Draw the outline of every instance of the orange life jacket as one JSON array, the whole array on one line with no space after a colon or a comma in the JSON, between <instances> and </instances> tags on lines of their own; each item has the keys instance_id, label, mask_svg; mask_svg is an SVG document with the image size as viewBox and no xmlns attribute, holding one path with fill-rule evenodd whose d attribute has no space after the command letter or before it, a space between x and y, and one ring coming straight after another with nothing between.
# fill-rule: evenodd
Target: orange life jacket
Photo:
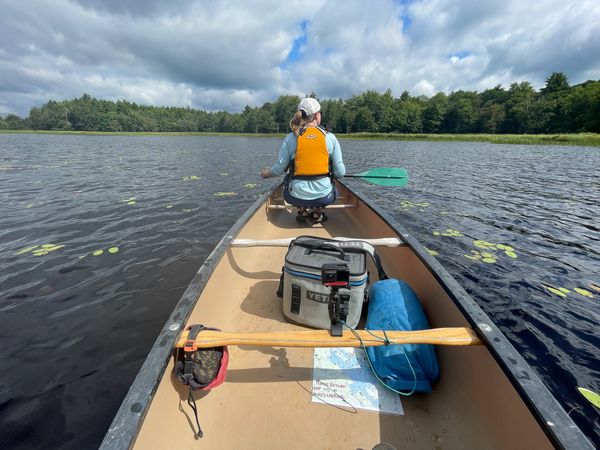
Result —
<instances>
[{"instance_id":1,"label":"orange life jacket","mask_svg":"<svg viewBox=\"0 0 600 450\"><path fill-rule=\"evenodd\" d=\"M297 138L297 147L293 164L293 178L302 179L313 179L330 176L330 156L327 148L326 139L326 131L318 127L310 126L301 131Z\"/></svg>"}]
</instances>

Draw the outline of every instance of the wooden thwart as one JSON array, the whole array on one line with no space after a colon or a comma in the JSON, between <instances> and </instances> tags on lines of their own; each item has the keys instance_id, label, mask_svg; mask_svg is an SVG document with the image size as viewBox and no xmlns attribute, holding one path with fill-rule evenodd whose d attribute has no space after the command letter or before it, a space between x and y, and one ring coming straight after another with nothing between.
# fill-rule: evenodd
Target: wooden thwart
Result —
<instances>
[{"instance_id":1,"label":"wooden thwart","mask_svg":"<svg viewBox=\"0 0 600 450\"><path fill-rule=\"evenodd\" d=\"M230 247L256 247L260 246L267 247L288 247L294 238L284 238L280 239L265 240L243 239L236 239L231 242ZM375 246L379 246L396 247L406 245L396 237L385 238L365 239L341 237L335 237L334 240L345 241L362 241Z\"/></svg>"},{"instance_id":2,"label":"wooden thwart","mask_svg":"<svg viewBox=\"0 0 600 450\"><path fill-rule=\"evenodd\" d=\"M277 347L298 347L311 348L342 347L361 347L361 341L363 346L378 346L385 345L384 331L364 330L355 330L360 340L350 330L344 330L342 337L332 337L328 330L313 330L270 332L225 332L209 330L202 330L195 340L196 347L201 348L235 345L243 345ZM424 344L466 346L482 344L476 334L471 328L463 327L454 327L412 331L385 331L388 341L398 344ZM186 343L187 331L181 335L176 344L176 348L182 348Z\"/></svg>"}]
</instances>

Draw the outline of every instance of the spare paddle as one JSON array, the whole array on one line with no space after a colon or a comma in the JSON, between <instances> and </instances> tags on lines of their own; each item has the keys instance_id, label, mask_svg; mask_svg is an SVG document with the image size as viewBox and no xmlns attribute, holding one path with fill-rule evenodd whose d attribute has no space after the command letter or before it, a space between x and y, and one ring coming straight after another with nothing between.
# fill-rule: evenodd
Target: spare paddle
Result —
<instances>
[{"instance_id":1,"label":"spare paddle","mask_svg":"<svg viewBox=\"0 0 600 450\"><path fill-rule=\"evenodd\" d=\"M243 345L281 347L299 347L310 348L378 346L385 345L388 341L397 344L422 344L467 346L472 345L480 345L481 342L474 331L470 328L456 327L409 331L403 331L355 330L355 334L345 329L342 337L331 337L329 330L314 330L267 332L223 332L206 329L191 339L196 348L208 348L231 345ZM189 340L188 332L184 332L174 347L183 348Z\"/></svg>"},{"instance_id":2,"label":"spare paddle","mask_svg":"<svg viewBox=\"0 0 600 450\"><path fill-rule=\"evenodd\" d=\"M379 168L374 168L358 174L345 175L345 177L360 178L372 184L383 186L388 186L403 187L407 185L408 181L408 172L403 168L393 168L381 167Z\"/></svg>"}]
</instances>

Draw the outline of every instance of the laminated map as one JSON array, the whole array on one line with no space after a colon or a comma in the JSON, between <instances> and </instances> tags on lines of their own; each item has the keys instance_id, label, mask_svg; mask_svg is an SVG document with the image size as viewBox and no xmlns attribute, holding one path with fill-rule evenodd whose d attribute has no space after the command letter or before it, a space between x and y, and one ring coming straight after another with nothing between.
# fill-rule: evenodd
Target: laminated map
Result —
<instances>
[{"instance_id":1,"label":"laminated map","mask_svg":"<svg viewBox=\"0 0 600 450\"><path fill-rule=\"evenodd\" d=\"M315 348L314 355L312 395L312 402L328 404L346 408L366 409L385 413L403 415L403 409L399 395L385 388L375 377L370 367L362 348Z\"/></svg>"}]
</instances>

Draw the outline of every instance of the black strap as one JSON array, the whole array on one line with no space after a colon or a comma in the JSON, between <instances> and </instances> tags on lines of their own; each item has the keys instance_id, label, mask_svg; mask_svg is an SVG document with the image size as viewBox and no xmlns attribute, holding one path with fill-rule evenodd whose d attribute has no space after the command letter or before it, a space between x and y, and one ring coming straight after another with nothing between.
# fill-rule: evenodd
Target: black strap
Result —
<instances>
[{"instance_id":1,"label":"black strap","mask_svg":"<svg viewBox=\"0 0 600 450\"><path fill-rule=\"evenodd\" d=\"M191 408L193 410L196 423L198 430L195 434L198 438L202 438L203 436L203 432L200 426L198 416L196 403L192 393L192 389L190 387L187 403L188 401L188 404Z\"/></svg>"},{"instance_id":2,"label":"black strap","mask_svg":"<svg viewBox=\"0 0 600 450\"><path fill-rule=\"evenodd\" d=\"M201 324L197 325L192 325L189 329L187 337L186 341L187 340L195 340L197 336L202 330L206 329L208 328Z\"/></svg>"},{"instance_id":3,"label":"black strap","mask_svg":"<svg viewBox=\"0 0 600 450\"><path fill-rule=\"evenodd\" d=\"M282 267L282 272L280 278L279 285L276 293L277 297L282 298L283 298L284 281L285 267Z\"/></svg>"},{"instance_id":4,"label":"black strap","mask_svg":"<svg viewBox=\"0 0 600 450\"><path fill-rule=\"evenodd\" d=\"M379 281L380 280L384 280L389 278L383 268L379 255L375 252L373 252L372 255L378 274Z\"/></svg>"},{"instance_id":5,"label":"black strap","mask_svg":"<svg viewBox=\"0 0 600 450\"><path fill-rule=\"evenodd\" d=\"M184 355L183 368L182 372L185 379L187 379L188 383L192 388L193 374L193 362L192 358L194 351L186 351L184 346ZM199 333L201 331L206 328L202 325L192 325L189 329L186 341L194 341Z\"/></svg>"}]
</instances>

